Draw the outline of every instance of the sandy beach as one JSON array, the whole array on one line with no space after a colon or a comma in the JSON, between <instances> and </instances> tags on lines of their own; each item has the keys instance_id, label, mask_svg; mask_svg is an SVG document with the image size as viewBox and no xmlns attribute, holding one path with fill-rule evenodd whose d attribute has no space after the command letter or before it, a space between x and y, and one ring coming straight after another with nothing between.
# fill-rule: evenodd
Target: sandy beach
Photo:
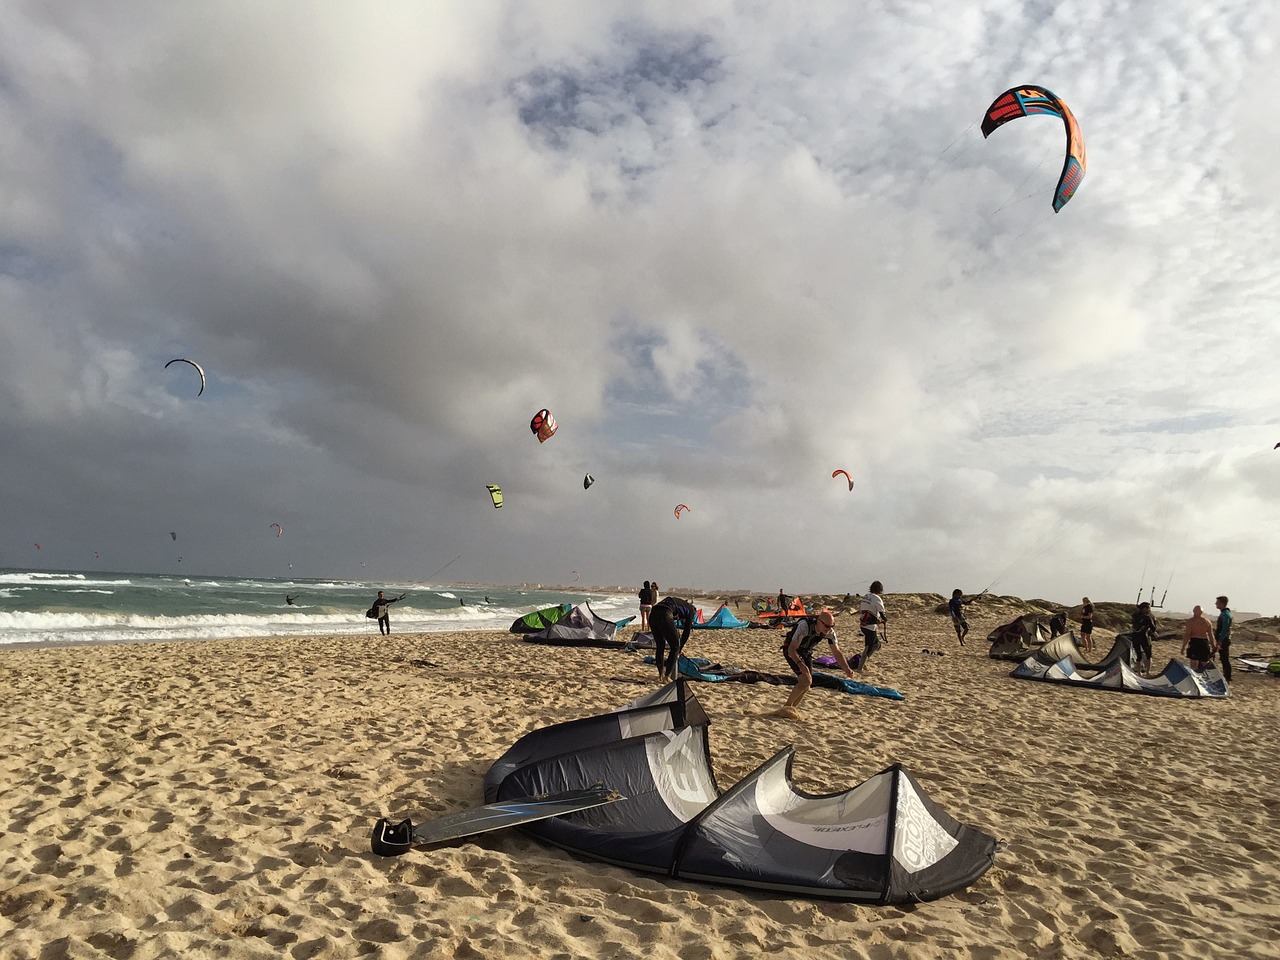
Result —
<instances>
[{"instance_id":1,"label":"sandy beach","mask_svg":"<svg viewBox=\"0 0 1280 960\"><path fill-rule=\"evenodd\" d=\"M796 783L809 793L843 790L899 760L949 814L1005 841L993 869L966 891L912 908L857 906L670 881L572 857L508 829L387 860L369 853L369 830L378 816L424 820L479 804L483 772L516 738L536 727L614 709L655 686L654 671L635 654L531 645L503 632L331 637L0 650L0 765L0 954L7 958L294 957L578 957L715 960L774 953L815 958L1280 957L1280 860L1274 838L1280 810L1279 681L1237 672L1230 701L1207 702L1071 689L1007 678L1011 664L987 659L985 636L1000 618L977 609L969 644L961 650L944 615L890 596L889 641L863 679L903 691L905 702L813 690L798 722L756 716L786 699L786 687L699 683L696 693L711 716L711 752L722 788L789 743L797 745ZM687 653L738 666L785 672L773 630L696 631ZM853 620L843 613L836 622L846 650L858 650ZM1156 644L1156 665L1177 654L1176 642Z\"/></svg>"}]
</instances>

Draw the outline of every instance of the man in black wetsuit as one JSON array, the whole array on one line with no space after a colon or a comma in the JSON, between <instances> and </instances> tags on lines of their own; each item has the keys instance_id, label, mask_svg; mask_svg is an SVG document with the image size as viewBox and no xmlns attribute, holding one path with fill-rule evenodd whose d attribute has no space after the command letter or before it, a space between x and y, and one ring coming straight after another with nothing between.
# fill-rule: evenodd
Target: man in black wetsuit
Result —
<instances>
[{"instance_id":1,"label":"man in black wetsuit","mask_svg":"<svg viewBox=\"0 0 1280 960\"><path fill-rule=\"evenodd\" d=\"M1144 676L1149 675L1152 652L1152 642L1157 631L1157 624L1151 612L1151 603L1143 601L1132 616L1131 626L1136 670Z\"/></svg>"},{"instance_id":2,"label":"man in black wetsuit","mask_svg":"<svg viewBox=\"0 0 1280 960\"><path fill-rule=\"evenodd\" d=\"M404 594L395 598L385 598L384 592L380 590L373 604L371 611L377 620L380 632L384 635L389 635L391 631L389 619L389 605L404 598Z\"/></svg>"},{"instance_id":3,"label":"man in black wetsuit","mask_svg":"<svg viewBox=\"0 0 1280 960\"><path fill-rule=\"evenodd\" d=\"M653 605L649 615L649 628L655 644L655 659L660 679L675 680L679 656L690 635L691 629L697 615L696 610L688 601L675 596L666 596ZM677 634L676 619L681 621L683 633ZM668 652L664 663L664 650Z\"/></svg>"}]
</instances>

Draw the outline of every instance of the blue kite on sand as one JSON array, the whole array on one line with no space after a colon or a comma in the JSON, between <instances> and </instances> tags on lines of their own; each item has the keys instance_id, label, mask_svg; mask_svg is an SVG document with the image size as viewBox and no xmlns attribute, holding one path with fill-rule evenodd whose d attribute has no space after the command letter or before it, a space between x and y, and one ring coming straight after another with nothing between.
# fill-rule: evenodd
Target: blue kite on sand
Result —
<instances>
[{"instance_id":1,"label":"blue kite on sand","mask_svg":"<svg viewBox=\"0 0 1280 960\"><path fill-rule=\"evenodd\" d=\"M705 659L681 656L677 664L681 677L706 682L721 682L768 683L774 685L793 685L796 677L732 667L725 667ZM813 687L832 689L847 693L882 697L900 701L906 699L905 695L896 689L876 686L820 671L813 671ZM655 663L654 657L645 656L644 663Z\"/></svg>"}]
</instances>

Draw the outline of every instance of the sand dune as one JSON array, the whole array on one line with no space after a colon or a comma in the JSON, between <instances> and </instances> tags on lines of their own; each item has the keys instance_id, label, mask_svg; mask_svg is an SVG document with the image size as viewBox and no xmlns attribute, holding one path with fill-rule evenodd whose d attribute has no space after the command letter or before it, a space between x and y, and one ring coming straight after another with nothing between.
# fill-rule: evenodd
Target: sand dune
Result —
<instances>
[{"instance_id":1,"label":"sand dune","mask_svg":"<svg viewBox=\"0 0 1280 960\"><path fill-rule=\"evenodd\" d=\"M511 742L533 727L613 708L652 688L654 671L633 654L535 646L505 634L374 635L0 651L0 712L5 748L0 764L0 954L5 957L473 957L738 958L773 952L806 957L1278 957L1280 863L1274 842L1280 800L1276 708L1280 682L1239 673L1227 702L1178 701L1009 681L1009 664L987 660L982 636L1003 619L1003 609L975 610L970 646L958 648L948 621L917 601L890 597L889 645L873 659L865 680L904 691L904 702L814 690L796 719L759 717L783 704L786 688L725 684L697 688L711 717L712 754L721 785L732 783L789 741L799 746L795 777L810 792L843 790L894 761L903 761L946 811L1005 840L994 869L962 894L909 909L826 903L669 881L574 858L509 830L385 860L368 853L369 829L378 816L429 818L481 803L482 772ZM775 631L695 632L690 653L745 667L783 671ZM846 649L857 649L852 621L843 613L837 621ZM1161 641L1154 660L1162 665L1178 645Z\"/></svg>"}]
</instances>

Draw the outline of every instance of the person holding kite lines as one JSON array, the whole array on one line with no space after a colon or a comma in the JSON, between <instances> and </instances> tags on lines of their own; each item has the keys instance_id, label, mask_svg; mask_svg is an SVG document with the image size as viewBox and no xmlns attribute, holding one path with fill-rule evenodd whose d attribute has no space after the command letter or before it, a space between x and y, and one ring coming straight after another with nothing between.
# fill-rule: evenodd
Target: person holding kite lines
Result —
<instances>
[{"instance_id":1,"label":"person holding kite lines","mask_svg":"<svg viewBox=\"0 0 1280 960\"><path fill-rule=\"evenodd\" d=\"M389 605L402 599L406 596L403 592L400 596L393 598L385 598L384 592L380 590L372 606L367 612L366 616L377 620L381 635L390 635L391 631L389 619Z\"/></svg>"}]
</instances>

